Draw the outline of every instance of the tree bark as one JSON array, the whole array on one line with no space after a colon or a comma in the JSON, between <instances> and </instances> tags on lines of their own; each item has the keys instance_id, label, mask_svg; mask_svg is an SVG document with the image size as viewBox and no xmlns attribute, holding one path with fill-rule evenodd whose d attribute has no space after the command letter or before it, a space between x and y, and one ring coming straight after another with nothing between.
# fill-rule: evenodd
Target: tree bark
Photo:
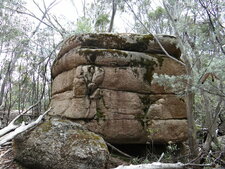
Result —
<instances>
[{"instance_id":1,"label":"tree bark","mask_svg":"<svg viewBox=\"0 0 225 169\"><path fill-rule=\"evenodd\" d=\"M192 71L189 63L186 63L186 66L187 74L189 77L188 82L187 80L186 95L186 99L187 113L188 129L188 133L189 137L188 139L190 151L190 157L192 158L196 157L198 153L197 149L196 136L196 132L193 113L194 112L193 107L194 109L194 97L195 95L191 89L193 85L193 73Z\"/></svg>"},{"instance_id":2,"label":"tree bark","mask_svg":"<svg viewBox=\"0 0 225 169\"><path fill-rule=\"evenodd\" d=\"M117 4L116 0L112 0L112 13L109 27L108 32L112 32L114 21L115 16L116 14L117 8Z\"/></svg>"}]
</instances>

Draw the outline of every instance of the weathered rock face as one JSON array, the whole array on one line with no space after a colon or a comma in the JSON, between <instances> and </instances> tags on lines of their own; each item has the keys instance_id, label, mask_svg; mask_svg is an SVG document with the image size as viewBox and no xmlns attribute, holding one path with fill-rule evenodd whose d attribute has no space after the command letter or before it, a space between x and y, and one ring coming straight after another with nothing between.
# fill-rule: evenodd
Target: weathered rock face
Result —
<instances>
[{"instance_id":1,"label":"weathered rock face","mask_svg":"<svg viewBox=\"0 0 225 169\"><path fill-rule=\"evenodd\" d=\"M53 108L49 115L54 116L58 116L70 119L77 120L90 130L102 135L104 139L111 143L127 144L132 143L144 143L151 141L158 143L167 143L168 141L179 142L187 139L187 130L186 109L184 100L178 97L169 89L152 82L154 73L177 76L185 74L185 70L183 66L177 62L165 56L163 51L151 35L121 34L85 34L83 35L76 35L68 39L62 47L57 58L54 63L52 69L52 79L53 77L51 107ZM176 38L169 36L158 36L160 41L169 54L179 59L180 55L180 51L176 46Z\"/></svg>"},{"instance_id":2,"label":"weathered rock face","mask_svg":"<svg viewBox=\"0 0 225 169\"><path fill-rule=\"evenodd\" d=\"M19 162L24 166L33 169L99 169L105 169L107 164L108 158L109 156L107 147L103 139L99 136L93 133L86 130L79 124L66 120L62 120L54 118L49 121L44 122L33 130L20 135L15 138L14 143L15 159Z\"/></svg>"}]
</instances>

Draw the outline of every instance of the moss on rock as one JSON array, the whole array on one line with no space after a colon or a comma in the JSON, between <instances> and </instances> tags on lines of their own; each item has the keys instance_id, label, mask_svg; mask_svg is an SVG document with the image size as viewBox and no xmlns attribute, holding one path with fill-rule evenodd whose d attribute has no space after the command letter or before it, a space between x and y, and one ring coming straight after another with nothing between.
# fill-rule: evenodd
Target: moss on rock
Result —
<instances>
[{"instance_id":1,"label":"moss on rock","mask_svg":"<svg viewBox=\"0 0 225 169\"><path fill-rule=\"evenodd\" d=\"M88 62L94 64L98 56L99 57L105 57L105 55L109 54L114 57L118 58L119 57L125 57L125 59L128 55L124 50L124 52L120 50L112 49L89 49L85 48L87 49L82 49L78 51L79 55L81 55L85 57Z\"/></svg>"},{"instance_id":2,"label":"moss on rock","mask_svg":"<svg viewBox=\"0 0 225 169\"><path fill-rule=\"evenodd\" d=\"M100 120L105 120L105 115L101 110L100 108L96 108L96 119L99 123Z\"/></svg>"},{"instance_id":3,"label":"moss on rock","mask_svg":"<svg viewBox=\"0 0 225 169\"><path fill-rule=\"evenodd\" d=\"M24 133L17 136L14 141L14 145L15 159L26 167L31 168L56 169L66 169L70 168L72 169L81 168L79 169L94 168L105 169L108 158L108 150L106 145L103 139L98 135L85 129L79 124L72 122L68 120L61 120L57 118L53 118L38 126L33 130L29 132Z\"/></svg>"},{"instance_id":4,"label":"moss on rock","mask_svg":"<svg viewBox=\"0 0 225 169\"><path fill-rule=\"evenodd\" d=\"M75 35L66 40L60 51L57 59L61 58L62 56L70 50L77 47L95 48L112 49L141 52L148 52L160 54L164 54L163 50L162 50L158 44L154 39L154 36L151 34L114 34L102 33L98 34L94 33L89 33L87 34ZM176 42L177 44L175 37L167 36L162 36L160 35L156 37L158 37L160 41L169 54L179 59L180 55L180 51L176 46Z\"/></svg>"},{"instance_id":5,"label":"moss on rock","mask_svg":"<svg viewBox=\"0 0 225 169\"><path fill-rule=\"evenodd\" d=\"M43 131L41 132L47 132L51 129L52 125L50 121L46 121L48 122L42 123L40 126L39 124L39 128Z\"/></svg>"}]
</instances>

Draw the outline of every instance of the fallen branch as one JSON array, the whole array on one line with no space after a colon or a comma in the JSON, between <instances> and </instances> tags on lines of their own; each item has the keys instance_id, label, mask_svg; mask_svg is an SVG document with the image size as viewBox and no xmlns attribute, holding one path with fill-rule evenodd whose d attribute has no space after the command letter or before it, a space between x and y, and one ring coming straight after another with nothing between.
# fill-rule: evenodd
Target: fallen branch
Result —
<instances>
[{"instance_id":1,"label":"fallen branch","mask_svg":"<svg viewBox=\"0 0 225 169\"><path fill-rule=\"evenodd\" d=\"M150 164L131 165L127 166L122 166L124 165L119 166L116 168L113 169L186 169L191 167L192 168L196 168L203 167L201 168L208 167L214 167L214 165L212 164L193 164L187 163L189 164L177 163L164 163L158 162L154 162Z\"/></svg>"},{"instance_id":2,"label":"fallen branch","mask_svg":"<svg viewBox=\"0 0 225 169\"><path fill-rule=\"evenodd\" d=\"M183 164L181 163L177 163L173 164L171 163L167 163L153 162L155 163L147 164L134 165L124 166L119 166L116 168L114 169L172 169L170 168L175 169L183 169Z\"/></svg>"},{"instance_id":3,"label":"fallen branch","mask_svg":"<svg viewBox=\"0 0 225 169\"><path fill-rule=\"evenodd\" d=\"M123 152L111 144L107 142L106 143L107 145L121 154L125 156L125 157L132 158L131 156Z\"/></svg>"},{"instance_id":4,"label":"fallen branch","mask_svg":"<svg viewBox=\"0 0 225 169\"><path fill-rule=\"evenodd\" d=\"M0 137L13 130L17 128L19 126L14 124L15 121L11 121L13 122L10 122L10 124L2 129L0 131Z\"/></svg>"},{"instance_id":5,"label":"fallen branch","mask_svg":"<svg viewBox=\"0 0 225 169\"><path fill-rule=\"evenodd\" d=\"M16 120L20 118L21 116L25 114L30 110L36 106L40 103L41 99L40 100L31 106L20 114L15 117L10 123L9 125L0 130L0 137L13 130L19 127L19 125L16 125L14 124Z\"/></svg>"},{"instance_id":6,"label":"fallen branch","mask_svg":"<svg viewBox=\"0 0 225 169\"><path fill-rule=\"evenodd\" d=\"M2 163L0 163L0 165L4 165L5 164L13 162L11 161L13 160L10 160L6 161Z\"/></svg>"},{"instance_id":7,"label":"fallen branch","mask_svg":"<svg viewBox=\"0 0 225 169\"><path fill-rule=\"evenodd\" d=\"M9 148L8 150L1 155L0 154L0 159L8 153L12 151L12 148Z\"/></svg>"},{"instance_id":8,"label":"fallen branch","mask_svg":"<svg viewBox=\"0 0 225 169\"><path fill-rule=\"evenodd\" d=\"M5 135L0 138L0 146L4 145L7 142L11 140L17 135L23 132L40 123L40 122L43 118L51 109L51 106L48 110L41 115L34 121L26 125L25 122L22 122L21 125L16 127L17 128L13 131L10 130L11 132ZM15 126L12 122L14 122L17 117L16 117L9 125L13 127L17 126L16 125ZM9 129L11 128L7 126L8 127L3 128L0 132L6 128L10 128ZM7 131L6 129L5 131Z\"/></svg>"},{"instance_id":9,"label":"fallen branch","mask_svg":"<svg viewBox=\"0 0 225 169\"><path fill-rule=\"evenodd\" d=\"M160 162L164 156L165 155L164 152L163 152L157 162Z\"/></svg>"}]
</instances>

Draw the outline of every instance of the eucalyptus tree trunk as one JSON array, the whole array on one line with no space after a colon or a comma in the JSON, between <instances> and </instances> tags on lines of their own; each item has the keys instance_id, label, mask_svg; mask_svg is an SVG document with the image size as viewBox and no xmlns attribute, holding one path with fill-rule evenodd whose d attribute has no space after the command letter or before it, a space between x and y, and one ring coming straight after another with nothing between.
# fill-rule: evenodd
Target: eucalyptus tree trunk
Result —
<instances>
[{"instance_id":1,"label":"eucalyptus tree trunk","mask_svg":"<svg viewBox=\"0 0 225 169\"><path fill-rule=\"evenodd\" d=\"M117 1L116 0L112 0L112 13L109 27L108 32L112 32L114 22L115 14L116 16L117 6Z\"/></svg>"},{"instance_id":2,"label":"eucalyptus tree trunk","mask_svg":"<svg viewBox=\"0 0 225 169\"><path fill-rule=\"evenodd\" d=\"M198 152L197 150L196 133L194 118L193 111L194 113L194 99L195 95L193 91L191 89L193 85L193 71L191 67L191 65L189 61L185 55L184 57L186 68L187 73L188 77L186 89L186 99L187 113L188 129L188 133L189 139L188 137L190 151L190 155L192 158L197 156Z\"/></svg>"}]
</instances>

